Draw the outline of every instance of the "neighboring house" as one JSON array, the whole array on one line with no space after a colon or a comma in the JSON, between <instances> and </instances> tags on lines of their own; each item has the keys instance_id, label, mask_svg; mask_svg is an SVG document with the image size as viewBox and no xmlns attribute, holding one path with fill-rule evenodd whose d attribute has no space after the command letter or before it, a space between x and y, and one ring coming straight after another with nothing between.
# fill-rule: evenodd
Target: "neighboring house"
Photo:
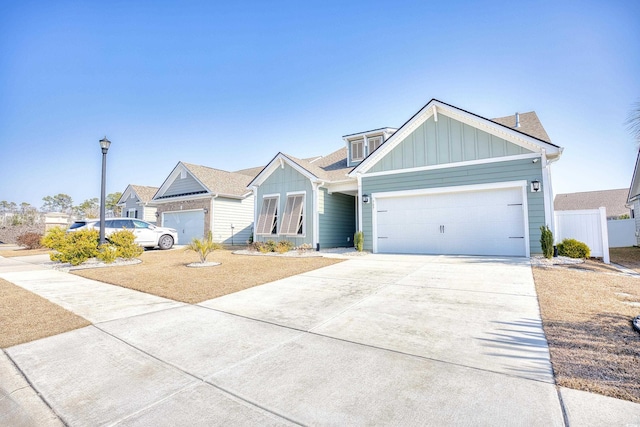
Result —
<instances>
[{"instance_id":1,"label":"neighboring house","mask_svg":"<svg viewBox=\"0 0 640 427\"><path fill-rule=\"evenodd\" d=\"M554 201L554 209L560 211L597 209L600 207L606 207L607 219L619 219L622 217L631 217L632 213L627 203L627 199L629 194L629 189L625 188L623 189L607 190L560 194L556 195Z\"/></svg>"},{"instance_id":2,"label":"neighboring house","mask_svg":"<svg viewBox=\"0 0 640 427\"><path fill-rule=\"evenodd\" d=\"M117 204L122 210L121 216L125 217L141 219L154 224L156 223L156 207L149 204L158 190L158 187L144 186L129 184L123 193Z\"/></svg>"},{"instance_id":3,"label":"neighboring house","mask_svg":"<svg viewBox=\"0 0 640 427\"><path fill-rule=\"evenodd\" d=\"M633 215L631 216L635 218L635 234L637 242L637 245L640 245L640 219L638 213L640 213L640 150L638 153L629 191L627 198L627 203L631 206Z\"/></svg>"},{"instance_id":4,"label":"neighboring house","mask_svg":"<svg viewBox=\"0 0 640 427\"><path fill-rule=\"evenodd\" d=\"M344 136L345 147L325 157L301 159L279 152L249 185L255 196L255 223L254 238L259 241L287 239L297 245L308 243L317 248L351 246L355 230L363 231L365 249L373 252L528 256L532 253L540 253L540 226L547 224L553 229L553 212L550 164L561 157L562 148L552 143L534 112L526 113L490 120L434 99L426 105L398 129L384 128Z\"/></svg>"},{"instance_id":5,"label":"neighboring house","mask_svg":"<svg viewBox=\"0 0 640 427\"><path fill-rule=\"evenodd\" d=\"M247 191L247 185L253 177L244 173L229 172L202 166L179 162L153 197L152 202L157 208L158 223L163 226L176 229L179 235L178 244L187 244L194 238L204 238L210 231L214 241L227 244L245 244L252 232L254 201L251 191Z\"/></svg>"}]
</instances>

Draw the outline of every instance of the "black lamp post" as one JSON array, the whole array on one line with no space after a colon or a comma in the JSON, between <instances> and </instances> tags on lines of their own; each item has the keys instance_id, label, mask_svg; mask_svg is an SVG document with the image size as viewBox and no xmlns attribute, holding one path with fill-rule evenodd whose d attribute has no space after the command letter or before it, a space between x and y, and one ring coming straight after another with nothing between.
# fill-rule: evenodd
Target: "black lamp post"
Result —
<instances>
[{"instance_id":1,"label":"black lamp post","mask_svg":"<svg viewBox=\"0 0 640 427\"><path fill-rule=\"evenodd\" d=\"M104 138L99 141L102 152L102 169L101 190L100 213L100 229L99 234L100 244L105 244L105 204L106 168L106 155L111 143L105 136Z\"/></svg>"}]
</instances>

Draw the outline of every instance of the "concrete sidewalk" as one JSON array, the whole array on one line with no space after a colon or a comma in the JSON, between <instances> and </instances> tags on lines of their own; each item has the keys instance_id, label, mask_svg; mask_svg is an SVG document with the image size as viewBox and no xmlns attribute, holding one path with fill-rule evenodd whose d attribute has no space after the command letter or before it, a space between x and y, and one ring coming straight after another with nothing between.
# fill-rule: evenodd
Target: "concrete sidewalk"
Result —
<instances>
[{"instance_id":1,"label":"concrete sidewalk","mask_svg":"<svg viewBox=\"0 0 640 427\"><path fill-rule=\"evenodd\" d=\"M67 425L365 425L565 425L615 425L640 424L640 405L555 386L528 259L368 255L192 306L34 266L0 257L0 276L47 298L92 321L95 325L6 349L0 358L0 411L2 424Z\"/></svg>"}]
</instances>

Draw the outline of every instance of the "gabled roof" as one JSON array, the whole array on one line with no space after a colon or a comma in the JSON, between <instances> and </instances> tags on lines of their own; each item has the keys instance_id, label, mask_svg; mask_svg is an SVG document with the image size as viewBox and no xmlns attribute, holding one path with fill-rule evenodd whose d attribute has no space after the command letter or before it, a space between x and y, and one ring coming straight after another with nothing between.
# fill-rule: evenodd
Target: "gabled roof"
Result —
<instances>
[{"instance_id":1,"label":"gabled roof","mask_svg":"<svg viewBox=\"0 0 640 427\"><path fill-rule=\"evenodd\" d=\"M628 188L597 191L582 192L561 194L556 195L554 199L554 210L575 210L596 209L602 206L606 208L607 217L618 217L622 215L629 214L630 210L626 206L629 189Z\"/></svg>"},{"instance_id":2,"label":"gabled roof","mask_svg":"<svg viewBox=\"0 0 640 427\"><path fill-rule=\"evenodd\" d=\"M519 119L520 127L516 128L516 115L490 119L493 121L511 129L524 133L546 142L551 143L551 140L543 127L535 111L524 113L518 113Z\"/></svg>"},{"instance_id":3,"label":"gabled roof","mask_svg":"<svg viewBox=\"0 0 640 427\"><path fill-rule=\"evenodd\" d=\"M251 194L247 190L247 185L251 178L250 176L239 173L225 171L204 166L180 162L179 161L175 168L154 196L154 200L165 199L176 197L189 196L189 194L182 195L164 196L164 194L175 180L181 174L183 170L189 173L203 188L203 192L198 194L207 194L235 198L243 198Z\"/></svg>"},{"instance_id":4,"label":"gabled roof","mask_svg":"<svg viewBox=\"0 0 640 427\"><path fill-rule=\"evenodd\" d=\"M152 200L154 196L158 190L158 187L136 185L132 184L129 184L121 196L117 203L119 205L125 203L130 196L131 192L135 193L139 201L143 203L147 203Z\"/></svg>"},{"instance_id":5,"label":"gabled roof","mask_svg":"<svg viewBox=\"0 0 640 427\"><path fill-rule=\"evenodd\" d=\"M283 153L278 153L267 165L247 186L259 185L277 168L281 161L285 162L313 181L322 181L327 183L348 180L347 174L351 168L347 166L347 151L344 147L326 156L307 158L309 159L302 159Z\"/></svg>"},{"instance_id":6,"label":"gabled roof","mask_svg":"<svg viewBox=\"0 0 640 427\"><path fill-rule=\"evenodd\" d=\"M553 160L559 158L562 153L562 148L550 142L535 113L526 113L526 124L523 128L522 115L520 119L521 127L515 128L515 116L513 116L513 126L509 126L511 116L491 120L435 99L432 99L406 122L375 151L350 171L349 176L354 177L356 173L367 171L402 141L418 126L431 117L441 113L447 116L497 136L535 152L545 152L548 159ZM522 129L527 129L531 134L526 133ZM542 138L546 136L546 140Z\"/></svg>"},{"instance_id":7,"label":"gabled roof","mask_svg":"<svg viewBox=\"0 0 640 427\"><path fill-rule=\"evenodd\" d=\"M233 173L239 174L246 175L252 178L253 178L259 174L264 168L264 166L258 166L260 167L255 167L243 169L242 170L234 171Z\"/></svg>"}]
</instances>

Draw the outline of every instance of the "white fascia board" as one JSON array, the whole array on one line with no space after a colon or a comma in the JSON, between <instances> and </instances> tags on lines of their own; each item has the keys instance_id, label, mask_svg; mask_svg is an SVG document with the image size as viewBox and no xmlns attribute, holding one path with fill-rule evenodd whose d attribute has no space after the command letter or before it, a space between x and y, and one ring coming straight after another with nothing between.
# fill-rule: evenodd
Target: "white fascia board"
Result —
<instances>
[{"instance_id":1,"label":"white fascia board","mask_svg":"<svg viewBox=\"0 0 640 427\"><path fill-rule=\"evenodd\" d=\"M313 182L317 181L319 179L317 177L305 169L300 166L292 160L288 158L285 154L279 153L248 186L260 186L277 168L281 167L281 163L285 163L301 174L306 177Z\"/></svg>"},{"instance_id":2,"label":"white fascia board","mask_svg":"<svg viewBox=\"0 0 640 427\"><path fill-rule=\"evenodd\" d=\"M133 190L132 186L129 184L121 196L116 204L118 206L125 204L127 199L130 195L130 194Z\"/></svg>"},{"instance_id":3,"label":"white fascia board","mask_svg":"<svg viewBox=\"0 0 640 427\"><path fill-rule=\"evenodd\" d=\"M640 182L640 178L638 175L640 172L640 150L639 150L635 165L628 196L627 199L627 203L632 203L640 197L640 190L639 186Z\"/></svg>"},{"instance_id":4,"label":"white fascia board","mask_svg":"<svg viewBox=\"0 0 640 427\"><path fill-rule=\"evenodd\" d=\"M355 177L356 172L365 173L415 130L433 115L437 109L437 114L444 115L508 141L537 153L546 152L547 157L560 157L562 149L553 145L502 126L492 121L445 104L436 100L432 100L417 113L374 152L351 171L348 176Z\"/></svg>"},{"instance_id":5,"label":"white fascia board","mask_svg":"<svg viewBox=\"0 0 640 427\"><path fill-rule=\"evenodd\" d=\"M336 192L357 191L358 187L357 179L353 179L353 180L334 182L329 183L326 187L330 193Z\"/></svg>"},{"instance_id":6,"label":"white fascia board","mask_svg":"<svg viewBox=\"0 0 640 427\"><path fill-rule=\"evenodd\" d=\"M180 201L194 200L210 198L212 197L212 193L204 193L200 194L190 195L175 197L170 197L162 199L156 199L152 201L154 206L162 204L170 203ZM238 196L233 196L236 197Z\"/></svg>"}]
</instances>

